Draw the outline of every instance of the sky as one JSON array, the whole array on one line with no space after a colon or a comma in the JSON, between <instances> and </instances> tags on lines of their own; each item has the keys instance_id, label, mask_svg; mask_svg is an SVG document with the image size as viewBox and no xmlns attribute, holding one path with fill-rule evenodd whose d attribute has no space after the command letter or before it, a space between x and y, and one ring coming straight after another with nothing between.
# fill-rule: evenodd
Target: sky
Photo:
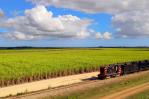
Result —
<instances>
[{"instance_id":1,"label":"sky","mask_svg":"<svg viewBox=\"0 0 149 99\"><path fill-rule=\"evenodd\" d=\"M132 0L73 0L0 0L0 47L7 47L24 46L47 47L88 47L109 46L149 46L149 4L148 0Z\"/></svg>"}]
</instances>

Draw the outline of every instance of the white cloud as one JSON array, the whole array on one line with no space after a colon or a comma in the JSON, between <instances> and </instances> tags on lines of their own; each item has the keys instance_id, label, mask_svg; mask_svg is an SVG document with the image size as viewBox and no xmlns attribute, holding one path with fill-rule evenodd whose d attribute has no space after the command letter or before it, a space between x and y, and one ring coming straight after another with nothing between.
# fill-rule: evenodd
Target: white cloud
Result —
<instances>
[{"instance_id":1,"label":"white cloud","mask_svg":"<svg viewBox=\"0 0 149 99\"><path fill-rule=\"evenodd\" d=\"M15 32L13 33L9 33L5 35L4 36L8 38L10 38L14 40L17 40L15 39L20 40L29 40L34 39L34 36L33 35L29 35L19 32ZM36 38L37 38L37 37L36 36Z\"/></svg>"},{"instance_id":2,"label":"white cloud","mask_svg":"<svg viewBox=\"0 0 149 99\"><path fill-rule=\"evenodd\" d=\"M138 0L27 0L30 1L35 4L40 5L44 5L48 6L53 5L57 7L68 8L77 10L82 11L89 13L93 13L104 12L112 13L112 14L114 13L127 11L138 10L143 10L147 8L148 8L149 3L148 0L140 0L142 1Z\"/></svg>"},{"instance_id":3,"label":"white cloud","mask_svg":"<svg viewBox=\"0 0 149 99\"><path fill-rule=\"evenodd\" d=\"M121 1L117 0L105 0L107 1L103 0L27 0L33 2L35 4L39 5L43 5L48 6L53 5L57 7L59 7L73 9L86 12L89 13L95 13L101 11L113 11L113 9L106 9L108 8L106 7L113 6L112 8L115 6L115 7L117 6L121 7L123 6L117 4L122 4Z\"/></svg>"},{"instance_id":4,"label":"white cloud","mask_svg":"<svg viewBox=\"0 0 149 99\"><path fill-rule=\"evenodd\" d=\"M118 37L129 37L134 38L145 37L149 38L149 5L149 0L110 0L27 0L32 2L35 4L42 4L48 6L53 5L57 7L67 8L76 10L81 11L83 11L87 13L100 13L102 12L107 13L113 15L112 24L115 29L118 30L116 34L117 34Z\"/></svg>"},{"instance_id":5,"label":"white cloud","mask_svg":"<svg viewBox=\"0 0 149 99\"><path fill-rule=\"evenodd\" d=\"M112 23L115 28L119 28L117 30L117 36L120 37L128 38L128 37L132 38L136 38L140 37L144 38L149 37L149 12L147 11L135 11L131 12L126 12L120 13L114 16L112 22Z\"/></svg>"},{"instance_id":6,"label":"white cloud","mask_svg":"<svg viewBox=\"0 0 149 99\"><path fill-rule=\"evenodd\" d=\"M90 32L88 29L88 26L91 25L92 21L88 19L80 19L79 17L70 15L66 15L55 17L54 17L52 12L48 11L47 10L44 6L37 6L37 7L30 9L26 10L24 16L18 16L14 18L10 18L0 23L0 27L7 29L8 33L4 33L6 38L7 37L14 39L23 40L28 40L44 38L84 38L89 36Z\"/></svg>"},{"instance_id":7,"label":"white cloud","mask_svg":"<svg viewBox=\"0 0 149 99\"><path fill-rule=\"evenodd\" d=\"M106 32L102 34L98 32L98 33L95 34L96 39L100 39L109 40L112 38L112 36L111 38L112 34L108 32Z\"/></svg>"},{"instance_id":8,"label":"white cloud","mask_svg":"<svg viewBox=\"0 0 149 99\"><path fill-rule=\"evenodd\" d=\"M104 37L100 34L102 33L100 33L99 32L95 34L96 39L102 39Z\"/></svg>"},{"instance_id":9,"label":"white cloud","mask_svg":"<svg viewBox=\"0 0 149 99\"><path fill-rule=\"evenodd\" d=\"M111 39L112 37L111 38L111 33L107 32L106 31L103 35L103 38L107 40Z\"/></svg>"}]
</instances>

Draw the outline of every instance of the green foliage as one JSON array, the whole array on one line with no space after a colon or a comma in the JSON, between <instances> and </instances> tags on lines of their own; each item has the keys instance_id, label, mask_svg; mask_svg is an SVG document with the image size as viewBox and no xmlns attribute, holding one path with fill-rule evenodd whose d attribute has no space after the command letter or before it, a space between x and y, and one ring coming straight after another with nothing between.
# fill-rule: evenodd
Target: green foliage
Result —
<instances>
[{"instance_id":1,"label":"green foliage","mask_svg":"<svg viewBox=\"0 0 149 99\"><path fill-rule=\"evenodd\" d=\"M126 49L122 48L103 48L101 49L97 48L93 48L91 49L34 49L14 50L0 50L0 80L21 79L19 78L25 77L29 77L35 75L43 75L47 74L52 75L58 75L57 72L62 72L62 70L64 75L66 71L69 72L77 72L80 70L89 70L95 68L97 68L102 65L115 63L133 61L140 60L149 59L149 48L130 48Z\"/></svg>"}]
</instances>

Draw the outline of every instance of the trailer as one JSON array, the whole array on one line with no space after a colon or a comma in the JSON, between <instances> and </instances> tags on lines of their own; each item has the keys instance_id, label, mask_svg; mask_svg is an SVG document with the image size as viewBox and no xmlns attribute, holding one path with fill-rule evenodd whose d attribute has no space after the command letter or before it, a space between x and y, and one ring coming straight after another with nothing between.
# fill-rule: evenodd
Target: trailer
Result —
<instances>
[{"instance_id":1,"label":"trailer","mask_svg":"<svg viewBox=\"0 0 149 99\"><path fill-rule=\"evenodd\" d=\"M98 78L102 80L107 78L111 78L115 77L129 74L142 71L149 70L149 60L144 60L142 61L137 61L122 63L114 64L103 66L100 67L100 74L98 74Z\"/></svg>"}]
</instances>

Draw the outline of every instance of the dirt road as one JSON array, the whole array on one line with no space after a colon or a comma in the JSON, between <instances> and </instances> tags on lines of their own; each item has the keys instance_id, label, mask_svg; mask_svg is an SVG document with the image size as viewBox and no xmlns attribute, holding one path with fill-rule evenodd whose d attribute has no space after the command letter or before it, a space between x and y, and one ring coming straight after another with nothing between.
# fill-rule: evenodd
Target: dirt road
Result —
<instances>
[{"instance_id":1,"label":"dirt road","mask_svg":"<svg viewBox=\"0 0 149 99\"><path fill-rule=\"evenodd\" d=\"M145 90L149 89L149 82L147 83L133 87L119 92L114 93L110 95L106 96L100 99L125 99L129 96L136 94Z\"/></svg>"},{"instance_id":2,"label":"dirt road","mask_svg":"<svg viewBox=\"0 0 149 99\"><path fill-rule=\"evenodd\" d=\"M76 75L74 75L63 77L56 78L45 80L37 81L29 83L22 84L18 85L11 86L2 88L0 88L0 97L4 97L10 95L15 95L19 93L30 92L37 91L45 89L52 88L60 86L72 84L81 82L84 80L82 79L87 79L93 77L93 76L97 76L99 72L91 72L93 73L88 73Z\"/></svg>"},{"instance_id":3,"label":"dirt road","mask_svg":"<svg viewBox=\"0 0 149 99\"><path fill-rule=\"evenodd\" d=\"M7 98L8 99L42 99L44 97L50 97L62 95L68 95L74 92L83 91L93 88L99 87L104 85L107 84L108 84L121 81L129 79L132 79L136 77L142 77L144 75L148 75L149 73L149 71L143 71L145 72L141 72L133 74L128 75L115 78L113 78L105 80L93 80L89 81L87 80L86 82L86 80L83 82L78 83L66 86L56 88L52 89L44 90L36 92L30 93L23 95L20 96ZM69 78L70 80L73 78ZM36 87L38 87L37 85Z\"/></svg>"}]
</instances>

